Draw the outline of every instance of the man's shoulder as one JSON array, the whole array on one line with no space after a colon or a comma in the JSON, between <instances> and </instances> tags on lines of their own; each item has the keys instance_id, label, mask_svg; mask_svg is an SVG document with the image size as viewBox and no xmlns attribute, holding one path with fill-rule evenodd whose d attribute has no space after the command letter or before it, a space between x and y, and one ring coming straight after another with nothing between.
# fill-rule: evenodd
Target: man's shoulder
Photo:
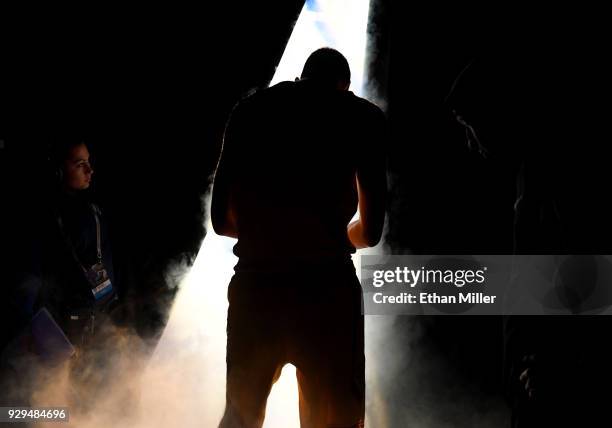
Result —
<instances>
[{"instance_id":1,"label":"man's shoulder","mask_svg":"<svg viewBox=\"0 0 612 428\"><path fill-rule=\"evenodd\" d=\"M351 92L347 92L347 99L349 100L351 113L358 117L365 123L381 123L385 121L385 115L382 109L374 103Z\"/></svg>"},{"instance_id":2,"label":"man's shoulder","mask_svg":"<svg viewBox=\"0 0 612 428\"><path fill-rule=\"evenodd\" d=\"M244 111L249 111L253 114L262 113L267 107L274 108L280 106L286 107L295 104L303 106L312 105L323 102L334 106L349 115L359 117L367 121L378 120L384 120L384 113L376 104L349 91L317 91L303 83L290 81L283 81L272 86L251 92L237 103L235 108Z\"/></svg>"},{"instance_id":3,"label":"man's shoulder","mask_svg":"<svg viewBox=\"0 0 612 428\"><path fill-rule=\"evenodd\" d=\"M292 94L295 90L296 86L295 82L289 81L284 81L276 84L272 86L267 87L258 89L253 91L246 97L242 100L249 102L265 99L269 97L284 96L288 94Z\"/></svg>"},{"instance_id":4,"label":"man's shoulder","mask_svg":"<svg viewBox=\"0 0 612 428\"><path fill-rule=\"evenodd\" d=\"M271 103L283 98L292 96L294 87L294 82L286 81L288 82L281 82L273 86L254 90L251 91L238 101L233 109L238 109L243 110L252 108L259 109L262 105Z\"/></svg>"},{"instance_id":5,"label":"man's shoulder","mask_svg":"<svg viewBox=\"0 0 612 428\"><path fill-rule=\"evenodd\" d=\"M362 110L369 113L374 114L383 114L382 110L376 104L372 102L367 99L357 95L351 91L345 91L346 97L349 101Z\"/></svg>"}]
</instances>

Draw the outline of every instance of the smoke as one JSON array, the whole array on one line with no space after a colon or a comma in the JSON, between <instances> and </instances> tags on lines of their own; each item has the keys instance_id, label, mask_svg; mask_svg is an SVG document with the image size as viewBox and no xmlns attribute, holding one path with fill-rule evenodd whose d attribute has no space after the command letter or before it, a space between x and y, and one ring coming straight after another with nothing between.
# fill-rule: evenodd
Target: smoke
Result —
<instances>
[{"instance_id":1,"label":"smoke","mask_svg":"<svg viewBox=\"0 0 612 428\"><path fill-rule=\"evenodd\" d=\"M509 412L500 395L481 389L477 378L471 379L469 370L449 358L439 338L431 337L436 328L436 320L432 317L404 315L365 315L366 392L366 426L381 428L392 428L408 426L416 428L482 428L506 426L509 419ZM357 251L354 260L358 274L360 271L360 256L368 254L388 254L391 250L386 242L381 242L377 247ZM477 323L467 323L466 331L461 332L467 337L478 334ZM387 236L388 220L383 235ZM453 336L452 341L460 339ZM490 322L483 317L483 322ZM484 342L488 337L481 337Z\"/></svg>"},{"instance_id":2,"label":"smoke","mask_svg":"<svg viewBox=\"0 0 612 428\"><path fill-rule=\"evenodd\" d=\"M424 317L408 316L367 316L366 321L366 341L368 396L368 413L370 426L389 428L408 426L418 428L500 427L505 425L509 419L507 410L499 398L485 391L480 391L444 354L440 349L432 345L427 336L427 324L431 321Z\"/></svg>"},{"instance_id":3,"label":"smoke","mask_svg":"<svg viewBox=\"0 0 612 428\"><path fill-rule=\"evenodd\" d=\"M106 426L139 426L133 423L138 418L140 407L142 377L150 352L150 346L134 332L107 324L99 337L99 341L77 357L57 367L38 366L39 377L34 385L30 401L30 406L51 406L68 407L70 420L67 426L90 428ZM57 424L49 423L40 426L54 426Z\"/></svg>"}]
</instances>

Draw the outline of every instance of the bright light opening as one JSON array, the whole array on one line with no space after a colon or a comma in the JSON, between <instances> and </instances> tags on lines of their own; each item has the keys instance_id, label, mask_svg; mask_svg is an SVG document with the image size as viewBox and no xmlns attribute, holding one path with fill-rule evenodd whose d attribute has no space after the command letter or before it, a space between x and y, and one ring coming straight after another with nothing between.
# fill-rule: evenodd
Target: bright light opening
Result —
<instances>
[{"instance_id":1,"label":"bright light opening","mask_svg":"<svg viewBox=\"0 0 612 428\"><path fill-rule=\"evenodd\" d=\"M297 21L271 84L275 84L281 81L292 80L300 76L304 62L310 53L321 47L329 47L339 50L348 60L352 76L350 90L359 96L363 96L364 69L366 49L369 0L307 0L303 9Z\"/></svg>"}]
</instances>

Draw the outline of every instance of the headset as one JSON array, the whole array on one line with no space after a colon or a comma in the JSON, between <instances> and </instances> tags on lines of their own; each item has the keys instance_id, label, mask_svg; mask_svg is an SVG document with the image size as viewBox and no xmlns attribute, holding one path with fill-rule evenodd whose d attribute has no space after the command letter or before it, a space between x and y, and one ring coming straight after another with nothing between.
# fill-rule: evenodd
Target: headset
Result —
<instances>
[{"instance_id":1,"label":"headset","mask_svg":"<svg viewBox=\"0 0 612 428\"><path fill-rule=\"evenodd\" d=\"M54 150L54 148L50 146L48 150L47 160L48 166L49 175L57 185L63 182L64 176L64 172L61 160L57 156L57 154Z\"/></svg>"},{"instance_id":2,"label":"headset","mask_svg":"<svg viewBox=\"0 0 612 428\"><path fill-rule=\"evenodd\" d=\"M48 159L48 168L50 177L56 185L61 185L65 177L63 162L63 159L60 159L59 154L52 147L49 152Z\"/></svg>"},{"instance_id":3,"label":"headset","mask_svg":"<svg viewBox=\"0 0 612 428\"><path fill-rule=\"evenodd\" d=\"M55 178L58 183L62 183L63 182L64 174L63 167L59 166L56 166L55 171Z\"/></svg>"}]
</instances>

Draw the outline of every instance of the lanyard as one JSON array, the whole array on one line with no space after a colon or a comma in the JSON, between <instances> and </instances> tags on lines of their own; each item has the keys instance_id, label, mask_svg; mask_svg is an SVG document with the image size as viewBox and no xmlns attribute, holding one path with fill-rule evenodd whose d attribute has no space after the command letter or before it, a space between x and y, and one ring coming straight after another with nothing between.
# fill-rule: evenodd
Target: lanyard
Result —
<instances>
[{"instance_id":1,"label":"lanyard","mask_svg":"<svg viewBox=\"0 0 612 428\"><path fill-rule=\"evenodd\" d=\"M86 274L87 268L82 264L77 254L74 246L70 238L67 234L65 230L63 221L61 217L58 212L56 219L61 233L63 238L67 245L71 249L72 256L77 263ZM101 230L99 216L99 208L94 204L90 204L95 219L96 225L96 243L97 257L98 263L102 263L101 235Z\"/></svg>"}]
</instances>

